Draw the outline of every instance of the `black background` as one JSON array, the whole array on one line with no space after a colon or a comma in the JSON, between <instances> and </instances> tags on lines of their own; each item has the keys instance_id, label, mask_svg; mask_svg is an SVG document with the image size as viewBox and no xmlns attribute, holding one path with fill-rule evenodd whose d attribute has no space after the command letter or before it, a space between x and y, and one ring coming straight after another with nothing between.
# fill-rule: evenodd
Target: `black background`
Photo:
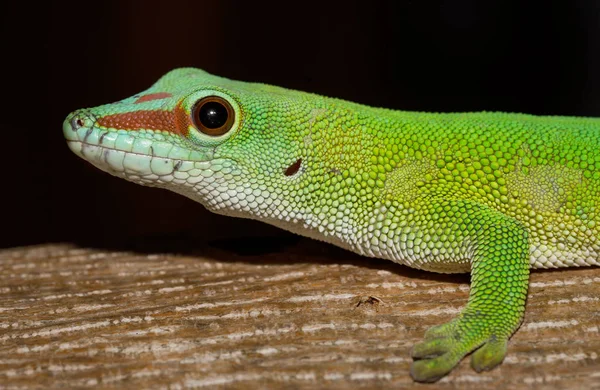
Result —
<instances>
[{"instance_id":1,"label":"black background","mask_svg":"<svg viewBox=\"0 0 600 390\"><path fill-rule=\"evenodd\" d=\"M2 197L0 247L59 241L86 242L101 246L108 242L166 235L193 235L207 237L286 234L251 220L233 220L209 213L202 206L168 191L137 186L94 169L69 151L62 137L61 122L71 110L119 100L146 89L163 74L174 67L193 66L227 78L263 82L395 109L434 111L496 110L546 114L600 116L600 1L427 1L423 0L318 2L196 1L160 1L3 2L2 6L0 152Z\"/></svg>"}]
</instances>

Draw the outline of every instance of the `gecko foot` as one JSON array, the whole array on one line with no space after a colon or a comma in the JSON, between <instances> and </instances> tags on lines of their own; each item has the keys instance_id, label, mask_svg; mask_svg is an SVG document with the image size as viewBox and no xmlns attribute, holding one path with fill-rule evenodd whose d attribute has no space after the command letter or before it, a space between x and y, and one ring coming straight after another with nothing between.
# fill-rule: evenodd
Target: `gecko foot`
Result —
<instances>
[{"instance_id":1,"label":"gecko foot","mask_svg":"<svg viewBox=\"0 0 600 390\"><path fill-rule=\"evenodd\" d=\"M499 328L497 333L493 326L480 326L486 323L491 323L495 321L487 321L483 318L475 318L464 315L448 323L433 327L426 332L424 341L414 346L411 353L414 360L410 371L411 377L417 382L435 382L450 372L466 354L476 350L473 354L471 363L474 370L478 372L489 370L501 363L507 351L508 336L497 336L503 333Z\"/></svg>"}]
</instances>

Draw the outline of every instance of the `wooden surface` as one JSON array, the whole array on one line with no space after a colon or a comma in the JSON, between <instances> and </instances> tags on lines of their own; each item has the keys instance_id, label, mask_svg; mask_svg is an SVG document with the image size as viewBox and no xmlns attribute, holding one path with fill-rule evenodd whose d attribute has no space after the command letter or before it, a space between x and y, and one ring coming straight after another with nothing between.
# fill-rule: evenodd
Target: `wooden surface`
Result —
<instances>
[{"instance_id":1,"label":"wooden surface","mask_svg":"<svg viewBox=\"0 0 600 390\"><path fill-rule=\"evenodd\" d=\"M408 374L410 346L419 341L428 327L447 321L459 312L468 298L468 276L460 275L447 276L417 271L388 262L363 258L318 242L302 239L282 242L247 239L199 244L192 250L172 245L158 253L158 245L136 245L136 251L79 247L69 243L10 249L0 252L0 388L94 387L159 388L171 389L220 387L225 388L371 388L472 389L521 388L600 389L600 269L594 268L532 273L526 320L509 345L509 354L502 366L486 374L475 374L466 358L450 376L433 385L414 385Z\"/></svg>"}]
</instances>

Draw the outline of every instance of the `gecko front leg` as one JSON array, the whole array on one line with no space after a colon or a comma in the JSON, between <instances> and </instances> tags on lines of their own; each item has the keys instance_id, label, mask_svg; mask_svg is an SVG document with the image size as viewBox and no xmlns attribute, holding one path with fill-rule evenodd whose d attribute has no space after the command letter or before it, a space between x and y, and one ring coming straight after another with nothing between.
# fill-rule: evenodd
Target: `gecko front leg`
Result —
<instances>
[{"instance_id":1,"label":"gecko front leg","mask_svg":"<svg viewBox=\"0 0 600 390\"><path fill-rule=\"evenodd\" d=\"M471 268L471 291L467 305L459 316L446 324L434 327L426 332L424 341L414 346L412 352L413 362L410 373L414 380L422 382L434 382L450 372L467 353L475 351L472 356L472 367L478 372L491 369L501 363L506 353L509 338L518 329L523 317L528 287L529 269L529 247L527 231L520 223L496 211L480 205L466 202L449 202L437 208L436 218L447 221L453 220L452 225L461 231L457 234L463 241L468 239Z\"/></svg>"}]
</instances>

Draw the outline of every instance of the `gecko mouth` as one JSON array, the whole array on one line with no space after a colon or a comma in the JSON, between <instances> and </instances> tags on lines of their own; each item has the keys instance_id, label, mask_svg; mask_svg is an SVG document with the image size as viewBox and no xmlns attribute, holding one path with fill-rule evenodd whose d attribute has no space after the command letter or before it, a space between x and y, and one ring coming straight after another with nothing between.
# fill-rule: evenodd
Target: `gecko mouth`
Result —
<instances>
[{"instance_id":1,"label":"gecko mouth","mask_svg":"<svg viewBox=\"0 0 600 390\"><path fill-rule=\"evenodd\" d=\"M196 151L181 143L167 137L159 132L144 130L133 132L115 129L104 129L96 126L96 120L92 115L80 112L74 112L63 123L63 135L67 141L77 141L89 145L130 153L174 160L206 161L212 157L209 153Z\"/></svg>"},{"instance_id":2,"label":"gecko mouth","mask_svg":"<svg viewBox=\"0 0 600 390\"><path fill-rule=\"evenodd\" d=\"M204 194L209 190L216 193L225 188L223 184L242 174L239 163L229 158L215 158L213 149L201 150L188 149L172 141L164 138L164 135L143 133L139 131L134 135L121 131L95 128L92 116L75 112L67 118L63 124L63 132L69 148L77 155L101 170L113 175L144 186L165 188L191 198L202 203L210 203L210 199L204 202Z\"/></svg>"},{"instance_id":3,"label":"gecko mouth","mask_svg":"<svg viewBox=\"0 0 600 390\"><path fill-rule=\"evenodd\" d=\"M171 182L176 179L183 180L182 185L190 176L189 171L194 168L194 162L181 160L176 160L148 155L141 153L129 152L108 147L93 144L81 141L67 140L68 147L77 155L90 163L96 167L110 174L128 179L137 183L149 186L160 186Z\"/></svg>"},{"instance_id":4,"label":"gecko mouth","mask_svg":"<svg viewBox=\"0 0 600 390\"><path fill-rule=\"evenodd\" d=\"M78 156L100 169L112 175L143 185L147 186L168 188L185 195L199 185L204 186L215 185L230 176L236 176L240 174L234 167L234 161L227 159L216 159L208 161L197 161L167 158L140 153L130 152L77 140L67 140L68 147ZM176 188L187 188L183 191Z\"/></svg>"},{"instance_id":5,"label":"gecko mouth","mask_svg":"<svg viewBox=\"0 0 600 390\"><path fill-rule=\"evenodd\" d=\"M80 110L71 114L63 123L63 133L69 147L74 153L98 168L113 175L148 186L163 186L168 183L183 184L193 184L193 175L202 173L202 169L211 169L211 161L201 161L203 156L196 152L172 144L161 139L159 135L154 135L159 139L151 139L152 135L142 136L141 134L137 136L117 131L106 130L94 127L95 118L91 113Z\"/></svg>"}]
</instances>

